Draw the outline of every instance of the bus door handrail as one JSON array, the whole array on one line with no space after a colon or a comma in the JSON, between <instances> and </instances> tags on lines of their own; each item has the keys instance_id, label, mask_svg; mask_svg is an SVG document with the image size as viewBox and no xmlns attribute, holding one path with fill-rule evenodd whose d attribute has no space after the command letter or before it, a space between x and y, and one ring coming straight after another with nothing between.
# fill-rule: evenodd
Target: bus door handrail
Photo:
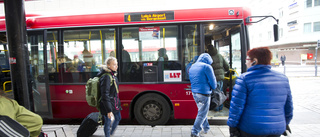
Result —
<instances>
[{"instance_id":1,"label":"bus door handrail","mask_svg":"<svg viewBox=\"0 0 320 137\"><path fill-rule=\"evenodd\" d=\"M230 80L230 75L233 73L231 72L235 72L237 75L236 76L232 75L232 80L237 77L239 76L239 75L235 69L229 69L229 73L230 71L229 76L223 78L226 80Z\"/></svg>"},{"instance_id":2,"label":"bus door handrail","mask_svg":"<svg viewBox=\"0 0 320 137\"><path fill-rule=\"evenodd\" d=\"M3 91L6 93L13 91L11 90L13 89L9 90L6 91L6 86L5 85L12 82L13 81L5 81L3 84Z\"/></svg>"}]
</instances>

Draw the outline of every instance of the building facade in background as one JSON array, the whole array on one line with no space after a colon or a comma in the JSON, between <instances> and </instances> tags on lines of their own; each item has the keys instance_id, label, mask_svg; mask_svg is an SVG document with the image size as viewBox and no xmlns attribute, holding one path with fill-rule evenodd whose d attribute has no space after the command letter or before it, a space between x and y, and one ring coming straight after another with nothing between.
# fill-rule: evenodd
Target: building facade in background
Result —
<instances>
[{"instance_id":1,"label":"building facade in background","mask_svg":"<svg viewBox=\"0 0 320 137\"><path fill-rule=\"evenodd\" d=\"M273 0L251 0L249 7L251 8L253 16L267 15L271 15L278 19L279 19L279 41L274 42L273 31L273 24L276 24L276 21L272 18L268 18L259 23L252 24L249 28L250 38L251 44L251 48L255 47L268 46L273 50L274 58L280 61L280 57L285 54L286 58L286 64L306 65L306 64L310 65L315 63L314 56L315 58L315 49L317 45L317 41L320 40L320 0L285 0L281 1ZM317 64L320 63L318 58ZM318 57L320 56L318 49Z\"/></svg>"}]
</instances>

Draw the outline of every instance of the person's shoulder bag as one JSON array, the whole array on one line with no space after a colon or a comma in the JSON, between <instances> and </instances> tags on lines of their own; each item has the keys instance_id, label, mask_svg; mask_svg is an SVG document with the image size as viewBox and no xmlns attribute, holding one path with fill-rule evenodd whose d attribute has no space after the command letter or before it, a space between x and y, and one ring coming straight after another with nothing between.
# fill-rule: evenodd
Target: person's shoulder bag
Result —
<instances>
[{"instance_id":1,"label":"person's shoulder bag","mask_svg":"<svg viewBox=\"0 0 320 137\"><path fill-rule=\"evenodd\" d=\"M227 98L223 92L219 90L213 90L211 96L210 108L208 109L213 110L218 107L222 104L224 103L224 102Z\"/></svg>"}]
</instances>

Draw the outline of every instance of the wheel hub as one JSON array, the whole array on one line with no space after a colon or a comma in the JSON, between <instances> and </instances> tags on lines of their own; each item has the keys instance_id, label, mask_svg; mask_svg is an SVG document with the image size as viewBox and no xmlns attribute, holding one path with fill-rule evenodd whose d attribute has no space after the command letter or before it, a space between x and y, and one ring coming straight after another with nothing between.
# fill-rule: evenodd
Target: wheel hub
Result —
<instances>
[{"instance_id":1,"label":"wheel hub","mask_svg":"<svg viewBox=\"0 0 320 137\"><path fill-rule=\"evenodd\" d=\"M162 112L162 111L161 107L153 102L154 103L146 103L142 109L143 113L142 111L144 118L145 116L145 119L152 121L154 121L160 119Z\"/></svg>"}]
</instances>

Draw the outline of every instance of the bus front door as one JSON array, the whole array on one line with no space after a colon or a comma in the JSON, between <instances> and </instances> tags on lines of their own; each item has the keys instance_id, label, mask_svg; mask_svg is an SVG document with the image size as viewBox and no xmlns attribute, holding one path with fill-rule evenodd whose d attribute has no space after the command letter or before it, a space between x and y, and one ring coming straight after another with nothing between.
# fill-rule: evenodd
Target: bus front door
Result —
<instances>
[{"instance_id":1,"label":"bus front door","mask_svg":"<svg viewBox=\"0 0 320 137\"><path fill-rule=\"evenodd\" d=\"M40 114L42 117L47 118L52 118L52 111L51 106L50 95L48 85L48 77L46 77L48 73L47 64L48 59L49 49L47 49L47 31L45 30L43 31L36 31L28 32L28 46L31 76L32 82L32 89L35 113Z\"/></svg>"}]
</instances>

